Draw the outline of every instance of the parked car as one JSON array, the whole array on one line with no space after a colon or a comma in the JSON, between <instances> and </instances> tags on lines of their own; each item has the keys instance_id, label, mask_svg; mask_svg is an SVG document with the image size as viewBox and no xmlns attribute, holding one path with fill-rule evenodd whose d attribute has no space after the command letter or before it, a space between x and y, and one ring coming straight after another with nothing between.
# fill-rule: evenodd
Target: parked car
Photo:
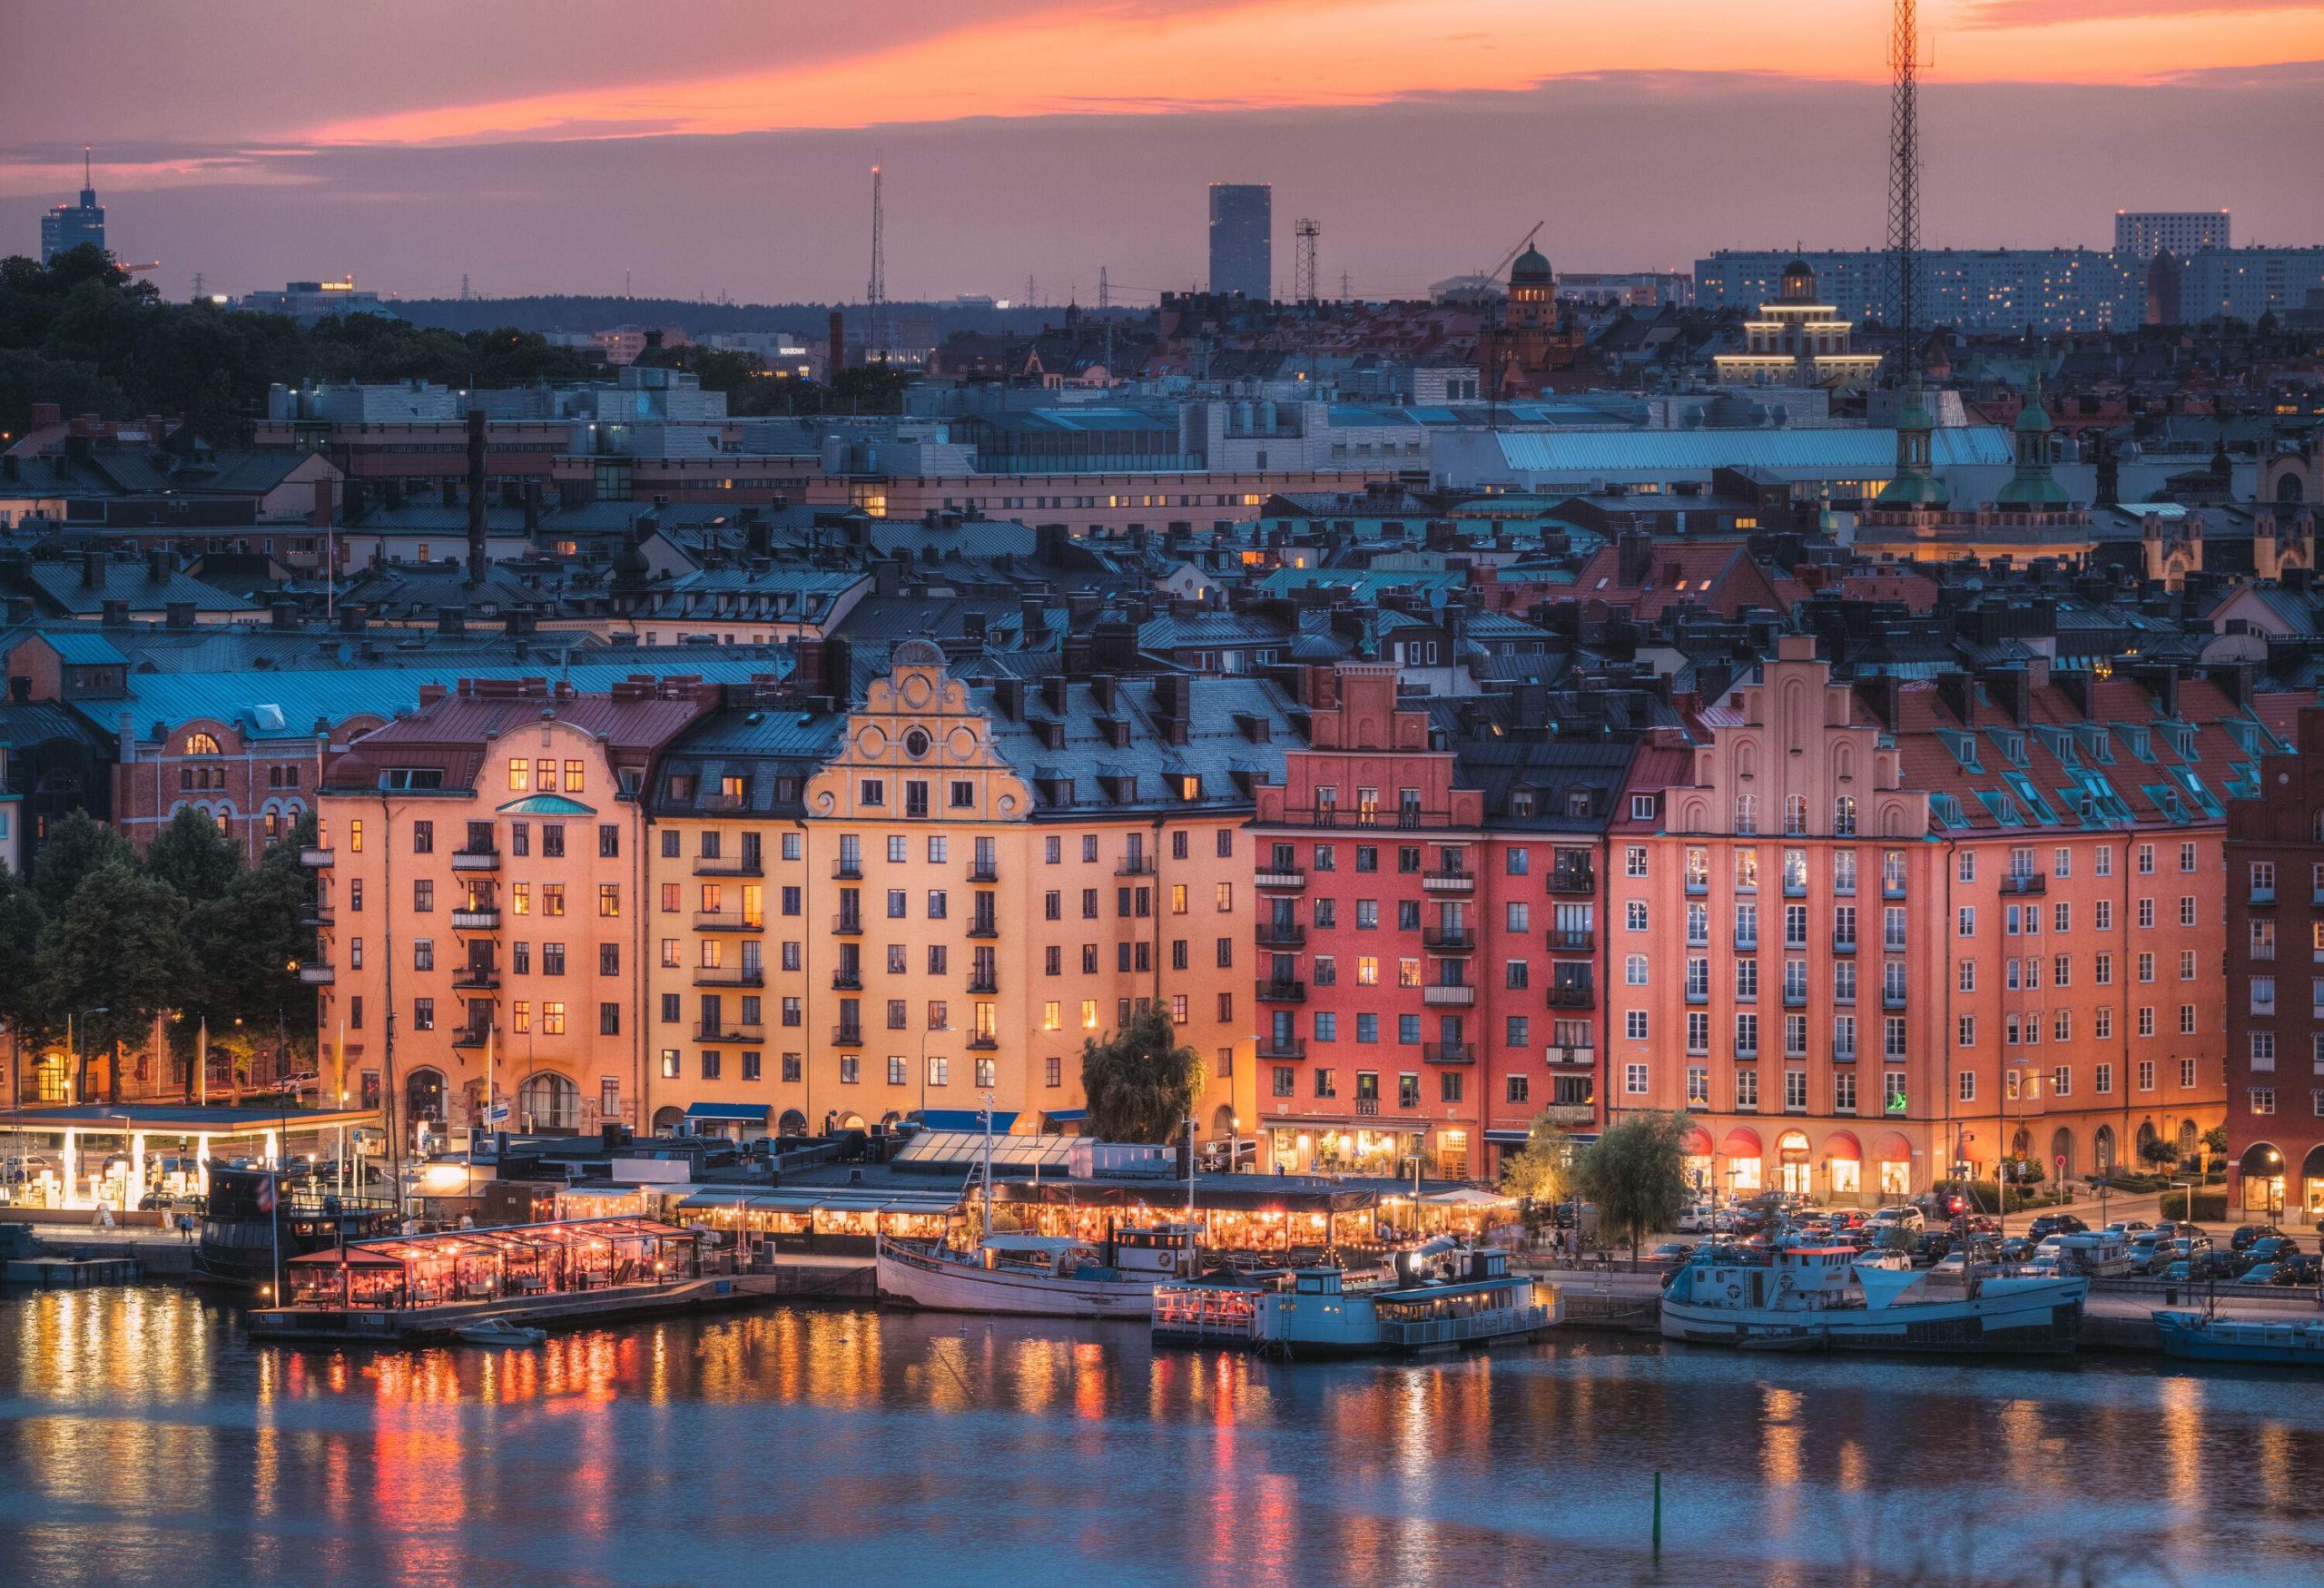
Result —
<instances>
[{"instance_id":1,"label":"parked car","mask_svg":"<svg viewBox=\"0 0 2324 1588\"><path fill-rule=\"evenodd\" d=\"M2053 1234L2087 1232L2088 1227L2084 1221L2071 1214L2050 1214L2035 1218L2029 1228L2029 1234L2038 1241Z\"/></svg>"},{"instance_id":2,"label":"parked car","mask_svg":"<svg viewBox=\"0 0 2324 1588\"><path fill-rule=\"evenodd\" d=\"M2233 1231L2230 1240L2230 1249L2240 1252L2250 1247L2261 1238L2277 1236L2280 1233L2273 1226L2247 1224L2239 1227Z\"/></svg>"},{"instance_id":3,"label":"parked car","mask_svg":"<svg viewBox=\"0 0 2324 1588\"><path fill-rule=\"evenodd\" d=\"M1907 1204L1881 1208L1869 1222L1870 1224L1903 1228L1917 1234L1925 1229L1926 1220L1920 1208Z\"/></svg>"},{"instance_id":4,"label":"parked car","mask_svg":"<svg viewBox=\"0 0 2324 1588\"><path fill-rule=\"evenodd\" d=\"M1657 1246L1650 1255L1650 1260L1659 1266L1675 1268L1683 1265L1693 1258L1696 1248L1693 1244L1682 1242L1666 1242Z\"/></svg>"},{"instance_id":5,"label":"parked car","mask_svg":"<svg viewBox=\"0 0 2324 1588\"><path fill-rule=\"evenodd\" d=\"M2287 1257L2276 1265L2278 1272L2278 1283L2286 1286L2316 1286L2324 1283L2324 1258L2315 1254L2294 1254Z\"/></svg>"},{"instance_id":6,"label":"parked car","mask_svg":"<svg viewBox=\"0 0 2324 1588\"><path fill-rule=\"evenodd\" d=\"M1677 1232L1684 1234L1712 1233L1732 1226L1734 1216L1709 1204L1697 1204L1686 1209L1676 1222Z\"/></svg>"},{"instance_id":7,"label":"parked car","mask_svg":"<svg viewBox=\"0 0 2324 1588\"><path fill-rule=\"evenodd\" d=\"M2030 1259L2034 1252L2034 1243L2024 1236L2012 1236L2001 1241L1998 1249L1999 1260L2007 1263L2021 1263Z\"/></svg>"},{"instance_id":8,"label":"parked car","mask_svg":"<svg viewBox=\"0 0 2324 1588\"><path fill-rule=\"evenodd\" d=\"M35 1154L21 1156L11 1156L0 1160L0 1179L10 1184L20 1183L38 1179L42 1173L55 1167L46 1158Z\"/></svg>"},{"instance_id":9,"label":"parked car","mask_svg":"<svg viewBox=\"0 0 2324 1588\"><path fill-rule=\"evenodd\" d=\"M2272 1286L2280 1283L2278 1277L2280 1270L2277 1265L2264 1262L2252 1264L2232 1277L2230 1282L2240 1286Z\"/></svg>"}]
</instances>

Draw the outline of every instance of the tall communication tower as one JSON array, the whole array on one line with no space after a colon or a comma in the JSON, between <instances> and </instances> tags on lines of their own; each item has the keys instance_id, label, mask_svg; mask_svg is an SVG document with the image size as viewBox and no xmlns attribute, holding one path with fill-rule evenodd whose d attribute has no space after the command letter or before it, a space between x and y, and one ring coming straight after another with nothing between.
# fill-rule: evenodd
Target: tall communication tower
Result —
<instances>
[{"instance_id":1,"label":"tall communication tower","mask_svg":"<svg viewBox=\"0 0 2324 1588\"><path fill-rule=\"evenodd\" d=\"M1295 238L1294 298L1295 302L1305 304L1315 302L1320 296L1317 271L1317 248L1320 232L1320 222L1311 218L1299 218L1295 224Z\"/></svg>"},{"instance_id":2,"label":"tall communication tower","mask_svg":"<svg viewBox=\"0 0 2324 1588\"><path fill-rule=\"evenodd\" d=\"M1895 369L1896 385L1910 388L1918 379L1920 210L1917 109L1917 78L1920 66L1915 0L1896 0L1889 61L1892 72L1891 170L1889 174L1888 271L1895 323L1899 340L1899 357Z\"/></svg>"},{"instance_id":3,"label":"tall communication tower","mask_svg":"<svg viewBox=\"0 0 2324 1588\"><path fill-rule=\"evenodd\" d=\"M866 296L867 316L865 359L868 363L881 350L881 317L885 297L884 268L883 205L881 188L882 173L881 164L875 163L872 169L872 219L871 267Z\"/></svg>"}]
</instances>

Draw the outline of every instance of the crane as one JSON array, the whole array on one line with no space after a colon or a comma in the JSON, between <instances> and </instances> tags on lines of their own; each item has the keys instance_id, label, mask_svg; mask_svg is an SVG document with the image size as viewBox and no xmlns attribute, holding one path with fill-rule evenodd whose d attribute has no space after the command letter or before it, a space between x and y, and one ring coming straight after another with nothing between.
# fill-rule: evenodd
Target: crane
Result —
<instances>
[{"instance_id":1,"label":"crane","mask_svg":"<svg viewBox=\"0 0 2324 1588\"><path fill-rule=\"evenodd\" d=\"M1531 246L1537 234L1546 224L1546 221L1539 221L1521 238L1502 255L1495 265L1482 273L1487 280L1499 281L1518 255Z\"/></svg>"}]
</instances>

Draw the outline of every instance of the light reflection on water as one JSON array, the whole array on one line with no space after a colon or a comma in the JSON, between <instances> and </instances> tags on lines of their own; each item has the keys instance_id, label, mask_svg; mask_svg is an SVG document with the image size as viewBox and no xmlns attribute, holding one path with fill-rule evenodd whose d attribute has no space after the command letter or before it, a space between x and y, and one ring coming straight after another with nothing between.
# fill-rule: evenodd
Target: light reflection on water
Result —
<instances>
[{"instance_id":1,"label":"light reflection on water","mask_svg":"<svg viewBox=\"0 0 2324 1588\"><path fill-rule=\"evenodd\" d=\"M1095 1573L1124 1583L1524 1581L1821 1585L1895 1581L1928 1555L1948 1583L1966 1558L1990 1581L2039 1577L2043 1557L2071 1545L2109 1544L2192 1583L2324 1578L2324 1522L2309 1498L2324 1453L2324 1396L2280 1375L2169 1375L2144 1362L1993 1367L1742 1356L1598 1336L1420 1365L1286 1366L1216 1354L1153 1353L1137 1328L795 1308L560 1336L534 1350L342 1351L251 1346L226 1310L193 1293L148 1287L0 1296L0 1555L11 1583L159 1583L176 1588L286 1579L351 1583L671 1583L829 1573L1020 1584ZM1646 1554L1653 1472L1665 1474L1665 1554L1658 1571Z\"/></svg>"}]
</instances>

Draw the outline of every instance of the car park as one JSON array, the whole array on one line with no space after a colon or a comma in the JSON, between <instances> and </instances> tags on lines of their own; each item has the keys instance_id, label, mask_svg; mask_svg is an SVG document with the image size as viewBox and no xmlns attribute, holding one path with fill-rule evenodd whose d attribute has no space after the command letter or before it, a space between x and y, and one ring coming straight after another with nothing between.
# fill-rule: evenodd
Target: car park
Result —
<instances>
[{"instance_id":1,"label":"car park","mask_svg":"<svg viewBox=\"0 0 2324 1588\"><path fill-rule=\"evenodd\" d=\"M2236 1228L2230 1238L2230 1249L2240 1252L2252 1246L2261 1238L2278 1236L2281 1233L2271 1226L2248 1224Z\"/></svg>"},{"instance_id":2,"label":"car park","mask_svg":"<svg viewBox=\"0 0 2324 1588\"><path fill-rule=\"evenodd\" d=\"M2053 1234L2087 1232L2088 1227L2084 1221L2070 1214L2049 1214L2035 1218L2029 1228L2029 1234L2038 1241Z\"/></svg>"}]
</instances>

